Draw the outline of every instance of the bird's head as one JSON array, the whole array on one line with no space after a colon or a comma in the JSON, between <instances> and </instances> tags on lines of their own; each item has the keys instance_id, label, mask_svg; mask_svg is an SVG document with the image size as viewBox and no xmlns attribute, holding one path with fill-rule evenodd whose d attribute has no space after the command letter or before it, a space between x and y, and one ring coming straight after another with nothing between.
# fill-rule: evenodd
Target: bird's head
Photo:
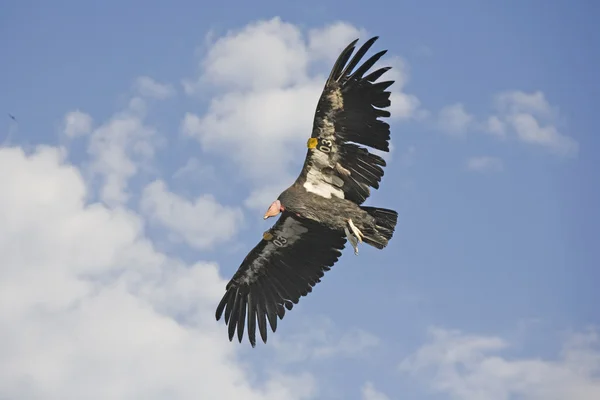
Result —
<instances>
[{"instance_id":1,"label":"bird's head","mask_svg":"<svg viewBox=\"0 0 600 400\"><path fill-rule=\"evenodd\" d=\"M282 204L280 200L278 199L273 202L268 209L264 216L264 219L269 219L267 218L273 217L277 215L281 212L285 210L285 208Z\"/></svg>"}]
</instances>

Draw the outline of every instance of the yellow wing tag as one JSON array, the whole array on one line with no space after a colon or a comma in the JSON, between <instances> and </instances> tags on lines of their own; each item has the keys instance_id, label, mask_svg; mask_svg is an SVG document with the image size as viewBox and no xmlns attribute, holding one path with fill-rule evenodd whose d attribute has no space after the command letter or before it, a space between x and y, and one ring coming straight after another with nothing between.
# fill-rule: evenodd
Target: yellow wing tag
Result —
<instances>
[{"instance_id":1,"label":"yellow wing tag","mask_svg":"<svg viewBox=\"0 0 600 400\"><path fill-rule=\"evenodd\" d=\"M307 142L307 147L310 149L315 149L318 143L318 139L316 138L310 137Z\"/></svg>"},{"instance_id":2,"label":"yellow wing tag","mask_svg":"<svg viewBox=\"0 0 600 400\"><path fill-rule=\"evenodd\" d=\"M273 239L273 235L268 231L265 231L263 234L263 239L267 241L269 241Z\"/></svg>"}]
</instances>

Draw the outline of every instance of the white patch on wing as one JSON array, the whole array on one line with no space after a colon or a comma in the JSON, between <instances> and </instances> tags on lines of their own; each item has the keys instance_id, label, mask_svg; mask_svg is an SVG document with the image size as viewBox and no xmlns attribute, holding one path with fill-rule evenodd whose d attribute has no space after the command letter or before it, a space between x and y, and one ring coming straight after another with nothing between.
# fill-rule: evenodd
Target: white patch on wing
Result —
<instances>
[{"instance_id":1,"label":"white patch on wing","mask_svg":"<svg viewBox=\"0 0 600 400\"><path fill-rule=\"evenodd\" d=\"M318 195L325 198L331 198L333 195L341 199L345 198L343 190L339 187L343 186L343 181L338 177L325 175L315 168L309 168L307 175L306 181L303 186L307 191Z\"/></svg>"},{"instance_id":2,"label":"white patch on wing","mask_svg":"<svg viewBox=\"0 0 600 400\"><path fill-rule=\"evenodd\" d=\"M320 143L328 143L324 147L329 148L329 151L321 151L321 147L312 150L309 156L310 162L307 173L306 181L303 186L307 191L328 199L334 196L341 199L346 198L342 189L344 182L340 177L332 173L323 173L323 170L336 171L344 175L350 175L350 171L342 167L338 162L337 147L335 131L335 124L333 120L335 112L344 108L344 101L342 91L337 87L326 93L326 98L331 108L321 120L318 125Z\"/></svg>"},{"instance_id":3,"label":"white patch on wing","mask_svg":"<svg viewBox=\"0 0 600 400\"><path fill-rule=\"evenodd\" d=\"M301 238L304 233L308 232L308 228L304 227L301 223L291 217L287 217L283 222L282 226L272 230L269 232L273 235L273 239L269 241L262 251L250 265L245 273L240 280L240 283L250 285L255 281L256 277L260 275L260 271L266 267L267 263L270 258L272 253L277 250L278 246L273 243L273 240L285 239L286 243L283 247L288 247L292 245Z\"/></svg>"}]
</instances>

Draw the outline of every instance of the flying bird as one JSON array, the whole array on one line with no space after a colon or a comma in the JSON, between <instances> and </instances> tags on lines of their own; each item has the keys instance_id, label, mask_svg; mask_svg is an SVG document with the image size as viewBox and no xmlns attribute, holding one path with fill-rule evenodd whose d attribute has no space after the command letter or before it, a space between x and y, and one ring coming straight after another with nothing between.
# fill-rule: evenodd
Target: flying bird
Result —
<instances>
[{"instance_id":1,"label":"flying bird","mask_svg":"<svg viewBox=\"0 0 600 400\"><path fill-rule=\"evenodd\" d=\"M307 155L299 177L269 207L263 218L280 216L276 223L264 233L261 241L251 250L226 286L226 291L216 310L217 322L223 315L231 342L237 329L238 341L242 341L246 322L248 338L253 348L256 344L256 325L264 343L267 343L267 322L275 333L277 324L302 296L306 296L340 257L347 240L358 254L359 241L380 249L386 247L394 232L398 214L391 209L361 206L370 194L370 188L378 189L386 163L381 157L370 152L365 146L389 153L390 126L379 118L389 117L390 94L387 90L395 81L375 82L391 67L383 67L365 75L388 50L380 51L357 66L378 37L373 37L362 45L351 59L358 39L354 40L342 51L334 64L318 102L311 136L307 142Z\"/></svg>"}]
</instances>

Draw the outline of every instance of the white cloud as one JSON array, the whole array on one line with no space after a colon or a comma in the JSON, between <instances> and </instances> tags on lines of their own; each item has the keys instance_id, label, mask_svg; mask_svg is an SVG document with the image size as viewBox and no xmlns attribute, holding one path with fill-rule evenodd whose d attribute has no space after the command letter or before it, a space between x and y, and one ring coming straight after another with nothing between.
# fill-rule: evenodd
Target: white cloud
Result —
<instances>
[{"instance_id":1,"label":"white cloud","mask_svg":"<svg viewBox=\"0 0 600 400\"><path fill-rule=\"evenodd\" d=\"M395 82L390 88L391 93L390 98L391 104L388 109L391 114L390 120L399 119L406 119L413 118L419 120L428 114L428 111L420 108L421 104L418 98L414 95L404 92L404 89L409 79L409 67L407 62L402 58L398 56L391 56L393 57L384 58L380 61L382 65L384 64L393 67L380 80L394 80Z\"/></svg>"},{"instance_id":2,"label":"white cloud","mask_svg":"<svg viewBox=\"0 0 600 400\"><path fill-rule=\"evenodd\" d=\"M176 240L183 239L188 245L200 249L208 248L218 243L223 242L233 237L238 230L243 218L242 212L239 208L227 207L218 203L213 196L208 194L200 196L191 201L169 191L165 182L161 180L156 180L145 187L142 194L141 203L141 209L151 220L166 228L173 234Z\"/></svg>"},{"instance_id":3,"label":"white cloud","mask_svg":"<svg viewBox=\"0 0 600 400\"><path fill-rule=\"evenodd\" d=\"M187 113L181 124L182 133L198 140L205 152L216 153L235 162L244 176L250 179L257 190L273 186L289 176L297 176L306 153L305 144L310 134L317 102L333 59L337 57L341 49L363 32L347 23L339 22L305 33L295 25L275 19L249 24L243 29L229 32L224 36L214 40L201 63L200 77L194 81L186 81L187 90L208 92L207 88L214 87L226 90L211 98L207 112L202 115ZM416 97L402 92L407 79L406 63L396 56L382 62L395 66L382 79L397 79L391 88L392 106L390 110L394 118L404 119L413 117L420 104ZM318 73L314 73L314 60L320 60ZM254 204L259 192L255 192L249 202ZM359 44L367 40L365 35Z\"/></svg>"},{"instance_id":4,"label":"white cloud","mask_svg":"<svg viewBox=\"0 0 600 400\"><path fill-rule=\"evenodd\" d=\"M509 91L498 94L495 98L495 105L499 114L490 118L495 118L494 123L502 121L502 128L507 124L516 134L518 139L525 143L544 147L561 156L576 156L580 147L574 139L559 132L556 123L559 114L557 109L551 106L541 91L527 93L520 91ZM496 130L500 130L499 126Z\"/></svg>"},{"instance_id":5,"label":"white cloud","mask_svg":"<svg viewBox=\"0 0 600 400\"><path fill-rule=\"evenodd\" d=\"M287 173L290 165L299 163L305 155L305 138L310 136L315 104L322 89L321 85L316 83L287 89L275 88L257 92L231 92L213 100L207 114L203 118L187 112L181 127L185 133L198 139L204 151L216 152L230 158L240 166L244 175L257 181L274 180ZM296 148L296 154L297 161L290 158L290 150Z\"/></svg>"},{"instance_id":6,"label":"white cloud","mask_svg":"<svg viewBox=\"0 0 600 400\"><path fill-rule=\"evenodd\" d=\"M389 397L383 393L375 389L374 385L370 382L366 382L363 386L361 390L362 398L362 400L389 400Z\"/></svg>"},{"instance_id":7,"label":"white cloud","mask_svg":"<svg viewBox=\"0 0 600 400\"><path fill-rule=\"evenodd\" d=\"M272 344L273 348L282 350L278 355L280 361L288 363L303 362L307 360L320 360L328 358L363 358L368 357L369 351L380 345L380 339L369 332L355 328L341 333L336 331L332 321L326 317L319 319L311 319L309 324L299 329L297 333L284 337L274 337Z\"/></svg>"},{"instance_id":8,"label":"white cloud","mask_svg":"<svg viewBox=\"0 0 600 400\"><path fill-rule=\"evenodd\" d=\"M306 67L308 63L308 53L301 32L292 24L283 22L277 17L267 21L262 21L250 24L240 31L230 31L223 37L217 39L210 48L202 63L203 69L201 80L227 88L244 89L261 89L280 88L306 80Z\"/></svg>"},{"instance_id":9,"label":"white cloud","mask_svg":"<svg viewBox=\"0 0 600 400\"><path fill-rule=\"evenodd\" d=\"M138 116L142 118L146 115L147 111L147 106L146 101L142 98L138 96L134 96L129 100L127 109L123 112L132 115Z\"/></svg>"},{"instance_id":10,"label":"white cloud","mask_svg":"<svg viewBox=\"0 0 600 400\"><path fill-rule=\"evenodd\" d=\"M308 40L309 54L312 58L325 60L331 66L341 51L352 41L356 39L367 37L368 33L366 30L357 28L346 22L339 21L320 28L311 29L308 33Z\"/></svg>"},{"instance_id":11,"label":"white cloud","mask_svg":"<svg viewBox=\"0 0 600 400\"><path fill-rule=\"evenodd\" d=\"M489 133L495 136L504 138L506 134L506 125L499 117L494 115L489 117L486 122L484 126L484 130Z\"/></svg>"},{"instance_id":12,"label":"white cloud","mask_svg":"<svg viewBox=\"0 0 600 400\"><path fill-rule=\"evenodd\" d=\"M200 180L207 179L212 179L216 177L216 170L213 165L201 163L197 158L191 156L184 165L176 170L172 177L176 179L192 178L192 177Z\"/></svg>"},{"instance_id":13,"label":"white cloud","mask_svg":"<svg viewBox=\"0 0 600 400\"><path fill-rule=\"evenodd\" d=\"M558 112L547 101L543 92L539 91L531 93L527 93L520 91L506 91L496 95L495 99L495 103L500 112L507 114L513 114L521 112L525 112L546 117L556 114Z\"/></svg>"},{"instance_id":14,"label":"white cloud","mask_svg":"<svg viewBox=\"0 0 600 400\"><path fill-rule=\"evenodd\" d=\"M155 133L154 129L144 125L138 117L132 116L116 116L110 121L94 131L89 144L88 151L92 157L91 170L93 174L101 176L103 180L100 197L109 205L124 204L129 198L126 188L128 180L138 172L139 167L133 158L138 156L142 159L152 157L154 153L154 148L151 142L151 138Z\"/></svg>"},{"instance_id":15,"label":"white cloud","mask_svg":"<svg viewBox=\"0 0 600 400\"><path fill-rule=\"evenodd\" d=\"M0 186L6 195L0 196L0 290L0 352L0 398L55 399L164 399L233 398L257 400L306 399L314 396L316 389L314 377L308 374L285 375L279 371L266 371L267 380L257 384L255 376L238 362L236 353L239 346L229 343L221 325L214 322L214 307L221 295L226 281L220 278L216 264L205 262L188 265L158 252L144 235L143 222L136 213L120 206L111 209L99 203L86 204L87 188L79 169L64 162L65 150L42 146L28 155L18 148L0 148L0 170L11 170L12 174L0 174Z\"/></svg>"},{"instance_id":16,"label":"white cloud","mask_svg":"<svg viewBox=\"0 0 600 400\"><path fill-rule=\"evenodd\" d=\"M578 143L572 138L560 132L556 124L560 117L558 109L550 104L545 97L544 93L540 91L529 93L514 90L502 92L494 96L494 107L497 112L483 120L476 120L474 116L468 113L462 103L458 103L443 107L438 114L437 127L444 132L456 136L463 136L468 130L477 129L502 139L506 138L510 134L514 135L521 142L546 148L557 155L568 157L577 155L579 148Z\"/></svg>"},{"instance_id":17,"label":"white cloud","mask_svg":"<svg viewBox=\"0 0 600 400\"><path fill-rule=\"evenodd\" d=\"M512 125L521 141L546 147L561 155L567 156L576 154L578 151L578 144L572 139L560 133L555 126L549 125L541 126L538 120L533 115L525 113L519 113L507 117L507 121Z\"/></svg>"},{"instance_id":18,"label":"white cloud","mask_svg":"<svg viewBox=\"0 0 600 400\"><path fill-rule=\"evenodd\" d=\"M134 96L130 101L126 109L116 114L109 120L94 130L90 135L87 152L91 157L88 167L88 171L92 178L101 178L100 199L108 205L113 206L126 203L129 199L130 195L126 189L128 181L139 172L141 168L148 168L149 161L153 159L156 148L161 141L156 129L144 123L146 111L146 105L143 99Z\"/></svg>"},{"instance_id":19,"label":"white cloud","mask_svg":"<svg viewBox=\"0 0 600 400\"><path fill-rule=\"evenodd\" d=\"M503 170L504 166L502 160L496 157L486 156L479 156L477 157L472 157L467 160L466 165L467 169L472 171L479 172L498 172Z\"/></svg>"},{"instance_id":20,"label":"white cloud","mask_svg":"<svg viewBox=\"0 0 600 400\"><path fill-rule=\"evenodd\" d=\"M434 391L447 394L453 399L468 400L484 399L491 400L507 400L516 396L525 400L594 400L600 398L600 356L598 335L594 332L573 335L565 344L559 358L555 360L545 360L537 358L510 359L498 354L510 345L500 337L469 335L459 332L433 328L430 332L430 341L400 363L400 370L418 378Z\"/></svg>"},{"instance_id":21,"label":"white cloud","mask_svg":"<svg viewBox=\"0 0 600 400\"><path fill-rule=\"evenodd\" d=\"M445 106L439 111L437 124L440 130L451 135L458 136L464 135L470 127L474 120L474 118L471 114L467 113L463 104L461 103L456 103L456 104Z\"/></svg>"},{"instance_id":22,"label":"white cloud","mask_svg":"<svg viewBox=\"0 0 600 400\"><path fill-rule=\"evenodd\" d=\"M67 137L73 138L78 136L82 136L91 133L93 121L91 116L78 110L76 110L66 114L64 118L64 132Z\"/></svg>"},{"instance_id":23,"label":"white cloud","mask_svg":"<svg viewBox=\"0 0 600 400\"><path fill-rule=\"evenodd\" d=\"M295 178L291 176L287 176L269 184L263 185L256 189L252 190L250 194L244 202L245 206L250 209L262 211L266 211L269 206L279 195L282 191L286 189Z\"/></svg>"},{"instance_id":24,"label":"white cloud","mask_svg":"<svg viewBox=\"0 0 600 400\"><path fill-rule=\"evenodd\" d=\"M169 84L162 84L157 82L153 79L147 76L143 76L136 79L135 84L136 89L141 96L148 97L158 99L165 99L170 97L175 94L175 90L173 86Z\"/></svg>"}]
</instances>

